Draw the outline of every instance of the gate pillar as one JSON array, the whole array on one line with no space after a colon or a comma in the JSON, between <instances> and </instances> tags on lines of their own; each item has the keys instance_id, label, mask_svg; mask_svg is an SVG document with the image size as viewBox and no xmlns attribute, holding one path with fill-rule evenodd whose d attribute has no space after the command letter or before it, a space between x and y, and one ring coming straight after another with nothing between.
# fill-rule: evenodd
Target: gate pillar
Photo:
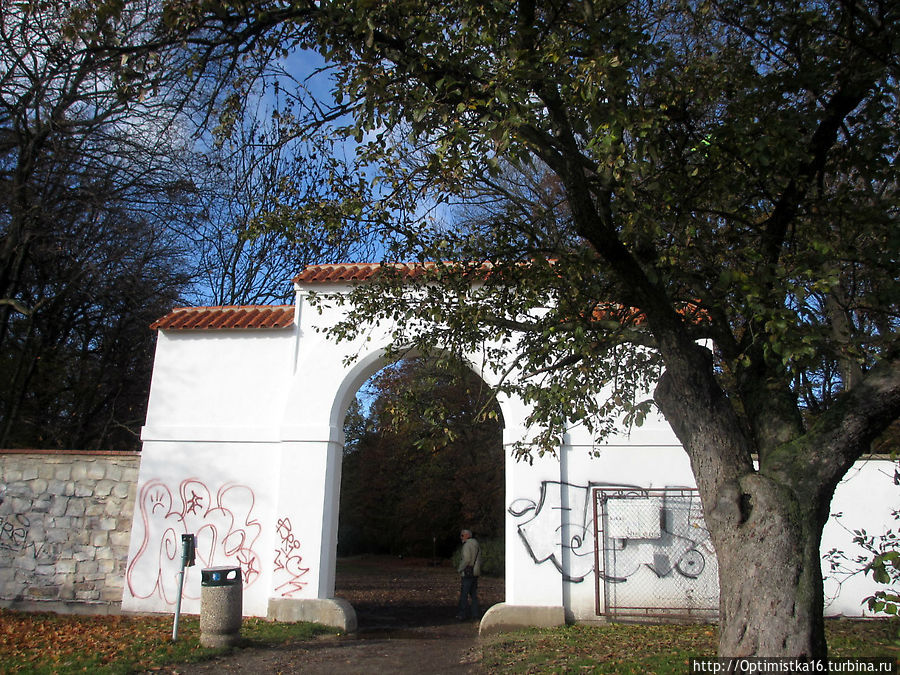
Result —
<instances>
[{"instance_id":1,"label":"gate pillar","mask_svg":"<svg viewBox=\"0 0 900 675\"><path fill-rule=\"evenodd\" d=\"M505 550L506 602L490 607L481 621L480 634L488 634L529 626L548 627L564 625L566 621L562 580L554 565L538 565L535 557L543 554L529 549L524 543L516 520L520 498L533 494L536 475L550 481L560 481L560 461L554 457L534 457L532 462L516 461L513 445L528 438L529 431L526 427L507 425L504 429L506 510L505 517ZM548 510L539 525L551 532L559 533L564 525L561 509ZM524 421L524 411L514 405L504 408L504 414L519 413L517 418Z\"/></svg>"},{"instance_id":2,"label":"gate pillar","mask_svg":"<svg viewBox=\"0 0 900 675\"><path fill-rule=\"evenodd\" d=\"M314 621L352 632L356 627L355 613L349 603L334 599L336 550L343 432L339 429L330 427L320 429L294 428L283 430L288 439L283 440L276 512L275 553L268 615L270 619L288 621Z\"/></svg>"}]
</instances>

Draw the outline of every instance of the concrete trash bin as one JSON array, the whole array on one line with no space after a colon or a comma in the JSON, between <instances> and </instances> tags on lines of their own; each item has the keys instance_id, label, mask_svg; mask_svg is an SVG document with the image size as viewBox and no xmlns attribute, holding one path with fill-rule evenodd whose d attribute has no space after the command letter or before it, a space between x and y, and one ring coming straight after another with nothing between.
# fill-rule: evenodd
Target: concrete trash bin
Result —
<instances>
[{"instance_id":1,"label":"concrete trash bin","mask_svg":"<svg viewBox=\"0 0 900 675\"><path fill-rule=\"evenodd\" d=\"M240 630L242 619L242 588L240 567L221 566L201 570L201 585L200 644L204 647L225 647L235 645L240 637Z\"/></svg>"}]
</instances>

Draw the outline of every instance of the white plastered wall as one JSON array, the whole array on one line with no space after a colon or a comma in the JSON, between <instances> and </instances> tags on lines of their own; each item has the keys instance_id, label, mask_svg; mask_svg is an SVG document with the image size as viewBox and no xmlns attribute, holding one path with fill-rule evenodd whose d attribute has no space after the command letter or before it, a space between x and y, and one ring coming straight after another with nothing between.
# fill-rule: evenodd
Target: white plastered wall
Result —
<instances>
[{"instance_id":1,"label":"white plastered wall","mask_svg":"<svg viewBox=\"0 0 900 675\"><path fill-rule=\"evenodd\" d=\"M200 568L225 565L240 566L244 572L244 611L251 615L265 615L274 573L274 556L279 493L278 482L285 449L279 434L284 399L289 383L296 333L295 329L246 331L159 331L146 424L142 432L143 448L123 602L124 610L169 612L174 610L181 557L181 534L197 534L197 565L186 572L182 608L187 613L199 612Z\"/></svg>"},{"instance_id":2,"label":"white plastered wall","mask_svg":"<svg viewBox=\"0 0 900 675\"><path fill-rule=\"evenodd\" d=\"M270 599L333 598L344 414L359 386L383 365L389 326L375 326L354 342L335 344L317 330L338 320L338 310L317 311L307 306L302 288L297 295L296 325L283 329L160 331L148 410L123 605L123 610L173 612L182 533L198 534L198 562L186 575L183 612L199 612L199 568L217 565L240 565L244 571L244 612L265 617ZM573 429L563 438L559 457L535 457L532 463L515 461L511 447L531 434L524 424L529 409L516 399L501 399L506 457L506 603L513 606L564 607L568 620L596 619L591 490L598 487L637 486L645 489L694 486L688 461L665 419L651 415L642 426L596 447L583 429ZM890 462L860 464L839 487L832 510L844 514L827 525L822 550L839 548L855 556L850 530L864 528L874 534L892 527L890 513L898 501ZM825 581L829 613L862 614L861 599L875 590L869 578L832 576ZM495 374L480 373L489 385L496 384Z\"/></svg>"}]
</instances>

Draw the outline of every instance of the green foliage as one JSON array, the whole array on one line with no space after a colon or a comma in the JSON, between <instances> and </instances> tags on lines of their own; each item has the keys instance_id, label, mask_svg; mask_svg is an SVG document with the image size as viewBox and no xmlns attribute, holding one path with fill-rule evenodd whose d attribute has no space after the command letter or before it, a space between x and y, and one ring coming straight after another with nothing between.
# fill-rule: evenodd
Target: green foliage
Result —
<instances>
[{"instance_id":1,"label":"green foliage","mask_svg":"<svg viewBox=\"0 0 900 675\"><path fill-rule=\"evenodd\" d=\"M894 349L898 316L896 180L890 159L897 147L896 74L887 66L897 54L888 29L897 16L873 18L868 4L857 15L827 3L751 3L734 9L716 3L636 2L612 10L602 2L520 6L476 5L461 0L435 6L413 2L329 3L307 19L325 56L334 64L340 110L352 117L337 133L358 138L357 170L378 172L375 180L341 197L388 233L389 257L400 260L471 261L433 264L414 279L389 266L379 281L355 289L348 319L332 331L334 338L348 337L373 316L395 323L397 348L442 349L458 355L478 346L492 365L515 361L515 373L503 385L534 404L539 448L548 450L571 424L583 423L600 438L639 421L650 406L648 392L676 348L703 337L714 341L717 386L726 390L734 414L760 444L802 434L805 418L821 414Z\"/></svg>"},{"instance_id":2,"label":"green foliage","mask_svg":"<svg viewBox=\"0 0 900 675\"><path fill-rule=\"evenodd\" d=\"M865 567L865 573L871 573L873 579L876 583L891 586L891 588L878 590L871 596L865 598L863 602L867 605L870 611L895 616L900 612L900 595L896 589L900 581L900 536L891 529L877 536L868 535L865 530L859 530L855 532L853 542L863 547L871 557ZM894 516L896 520L900 515L896 510Z\"/></svg>"},{"instance_id":3,"label":"green foliage","mask_svg":"<svg viewBox=\"0 0 900 675\"><path fill-rule=\"evenodd\" d=\"M186 174L187 145L177 122L186 113L189 84L178 70L189 57L180 49L143 50L155 20L147 5L114 1L92 3L4 2L0 27L0 233L0 447L43 447L134 449L146 407L153 339L146 326L171 308L188 285L182 249L169 227L185 217L185 203L193 187Z\"/></svg>"},{"instance_id":4,"label":"green foliage","mask_svg":"<svg viewBox=\"0 0 900 675\"><path fill-rule=\"evenodd\" d=\"M332 101L310 98L301 78L278 79L275 148L294 141L329 159L292 174L270 192L270 212L254 214L252 232L276 232L304 241L356 241L370 233L381 238L387 260L436 262L414 278L389 265L375 283L359 285L350 298L317 300L350 303L348 319L329 333L347 339L373 319L394 324L397 353L409 347L461 355L481 348L489 368L516 363L503 377L503 389L535 404L536 449L548 451L571 424L582 423L600 439L640 421L652 404L648 390L664 369L684 399L721 391L728 405L714 413L725 427L747 430L742 471L755 451L764 471L781 472L794 454L774 451L789 440L830 433L851 412L867 416L865 437L853 438L851 454L860 453L897 413L895 398L866 394L880 405L840 404L857 384L891 388L897 363L899 237L897 223L897 9L894 4L764 0L737 5L699 0L501 4L380 0L291 3L166 3L154 45L180 45L195 57L191 67L214 75L220 138L230 138L255 77L292 49L318 51L331 78ZM92 41L124 12L116 3L98 3L97 26L83 32Z\"/></svg>"},{"instance_id":5,"label":"green foliage","mask_svg":"<svg viewBox=\"0 0 900 675\"><path fill-rule=\"evenodd\" d=\"M336 298L322 293L314 302L344 305L347 318L327 332L334 339L351 339L374 322L392 328L392 353L481 355L485 370L499 381L498 392L534 405L527 421L538 437L519 447L521 455L554 450L570 427L582 423L598 440L637 424L654 404L662 410L690 457L704 504L732 504L707 520L723 569L737 569L753 555L758 565L789 564L788 550L815 551L830 496L841 475L900 413L900 303L897 156L900 139L898 100L898 3L760 0L738 3L697 0L480 3L463 0L430 3L417 0L336 0L312 4L220 3L195 40L202 47L217 29L228 35L221 45L286 44L319 50L334 75L334 105L314 108L306 130L357 144L338 174L358 180L334 180L334 197L312 205L312 222L348 232L361 227L383 236L387 259L431 265L384 265L378 278ZM723 577L722 594L767 593L777 608L805 600L804 617L821 613L820 593L761 577L758 588ZM746 529L800 510L805 541L758 546ZM761 615L740 620L778 622L767 647L742 630L734 649L784 649L789 631L819 633L818 625L798 626L793 617ZM193 8L171 25L189 26L202 9ZM735 494L755 511L750 516L733 504ZM821 636L812 636L811 649L824 648Z\"/></svg>"}]
</instances>

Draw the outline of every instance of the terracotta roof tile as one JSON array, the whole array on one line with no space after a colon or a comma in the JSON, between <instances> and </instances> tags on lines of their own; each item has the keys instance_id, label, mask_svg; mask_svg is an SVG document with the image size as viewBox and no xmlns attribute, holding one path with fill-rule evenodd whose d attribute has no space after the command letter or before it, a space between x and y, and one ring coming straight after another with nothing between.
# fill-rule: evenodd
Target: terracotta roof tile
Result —
<instances>
[{"instance_id":1,"label":"terracotta roof tile","mask_svg":"<svg viewBox=\"0 0 900 675\"><path fill-rule=\"evenodd\" d=\"M312 265L305 268L294 278L294 283L303 284L310 284L352 281L364 281L373 277L381 267L379 263L351 263L347 264Z\"/></svg>"},{"instance_id":2,"label":"terracotta roof tile","mask_svg":"<svg viewBox=\"0 0 900 675\"><path fill-rule=\"evenodd\" d=\"M279 306L232 306L184 308L177 308L151 325L150 329L183 330L283 328L293 326L295 305L281 305Z\"/></svg>"},{"instance_id":3,"label":"terracotta roof tile","mask_svg":"<svg viewBox=\"0 0 900 675\"><path fill-rule=\"evenodd\" d=\"M426 270L436 268L437 264L433 262L423 263L357 263L314 265L308 266L293 279L294 283L304 285L353 281L365 281L374 277L384 267L388 267L407 277L416 277ZM479 266L484 269L489 269L493 266L489 263L483 263Z\"/></svg>"}]
</instances>

